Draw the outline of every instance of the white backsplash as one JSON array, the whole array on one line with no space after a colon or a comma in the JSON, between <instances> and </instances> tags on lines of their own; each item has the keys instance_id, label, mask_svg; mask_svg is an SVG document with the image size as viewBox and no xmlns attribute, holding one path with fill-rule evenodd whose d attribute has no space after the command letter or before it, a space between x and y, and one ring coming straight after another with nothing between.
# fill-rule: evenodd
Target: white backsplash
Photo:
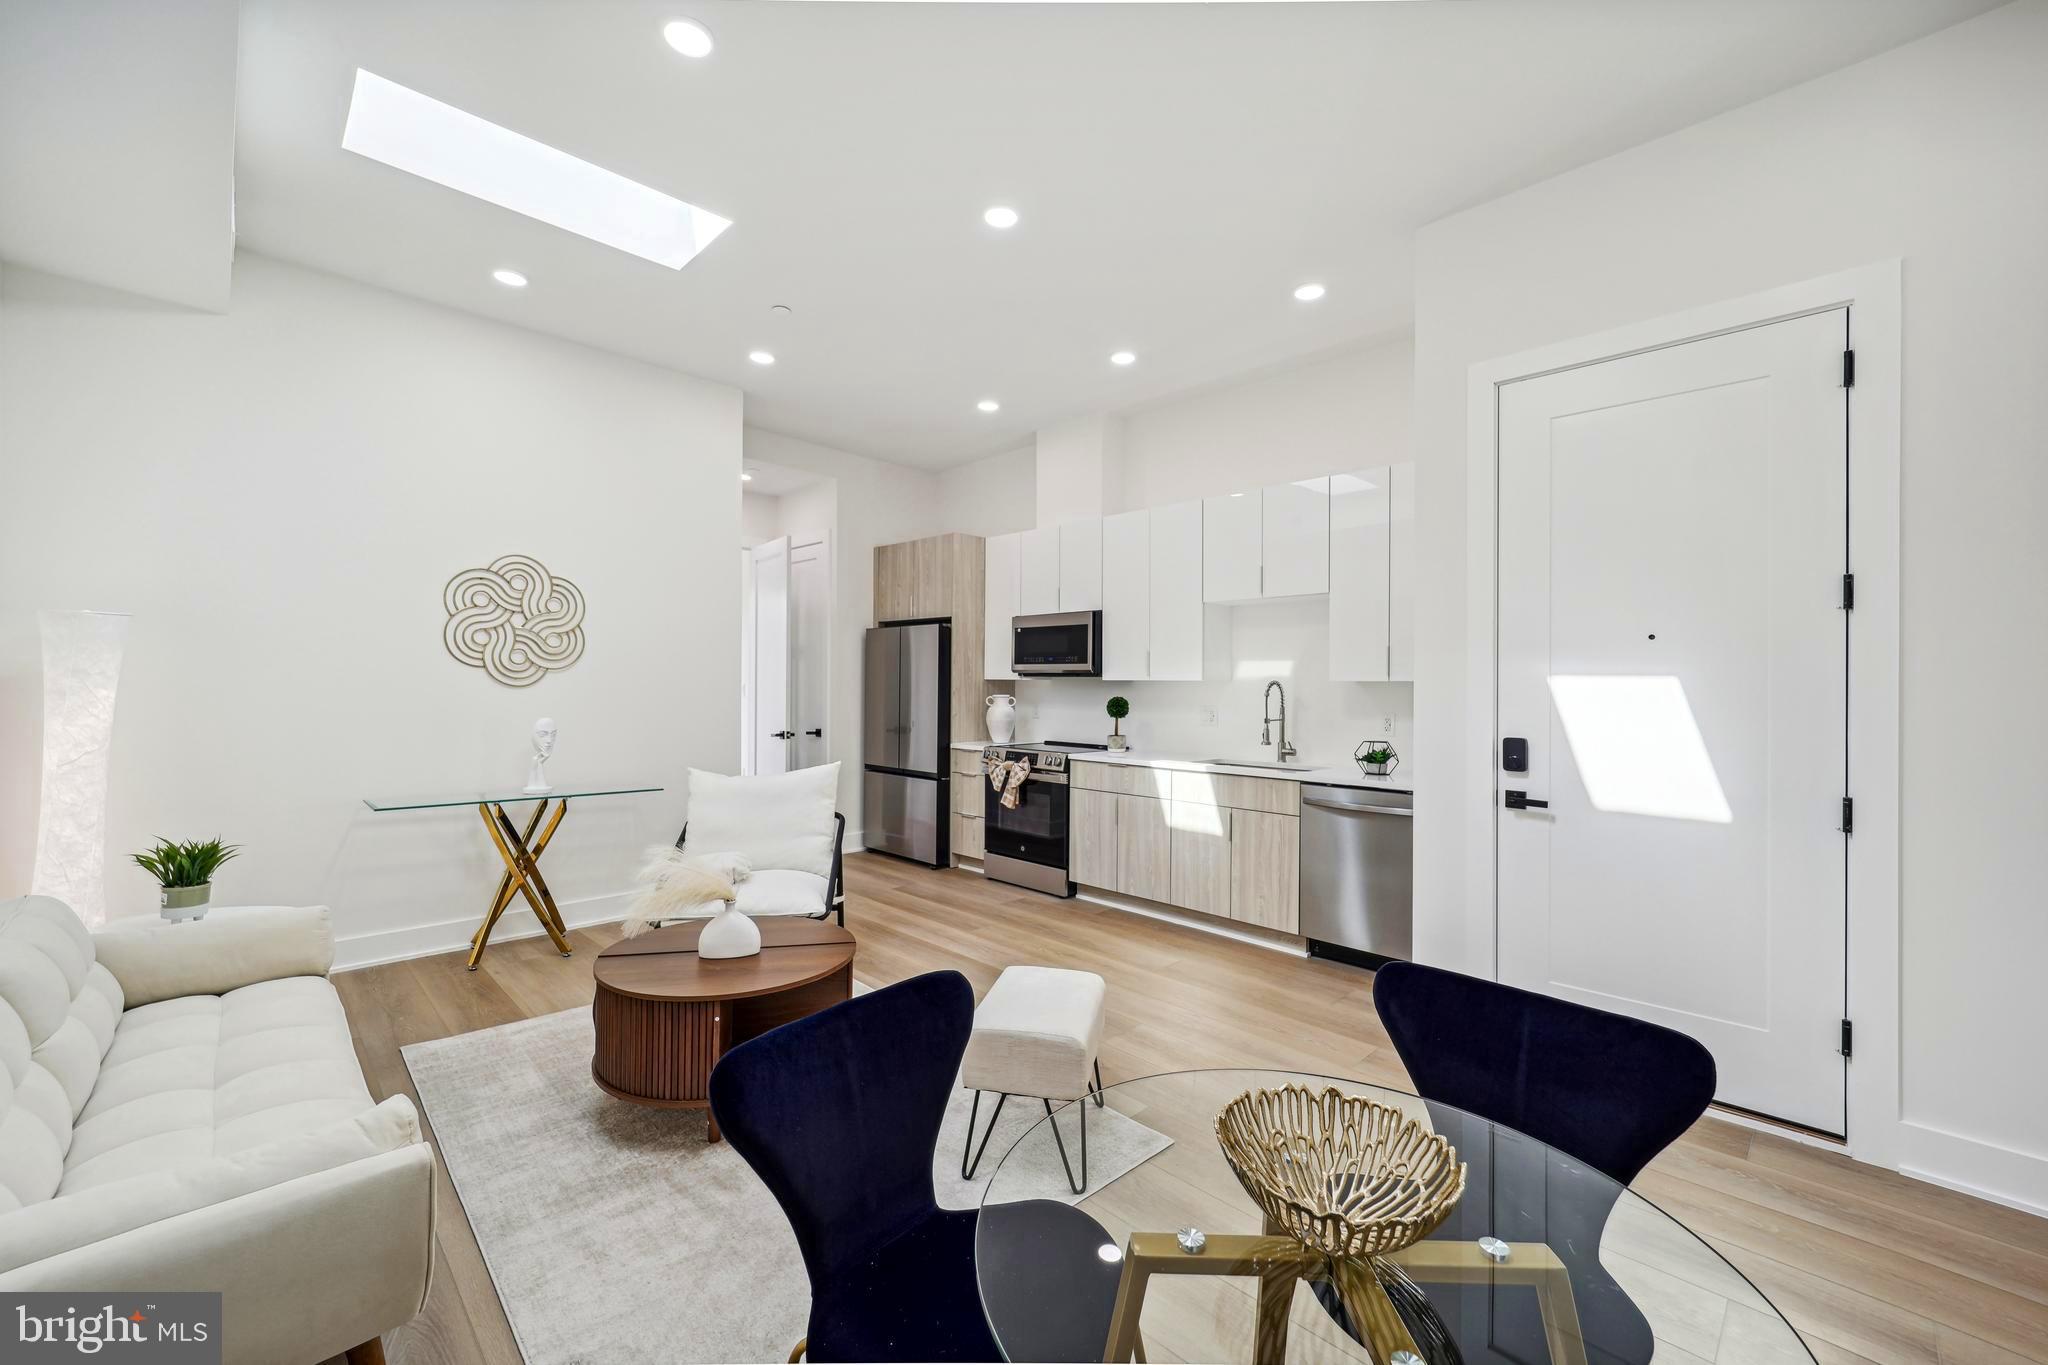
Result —
<instances>
[{"instance_id":1,"label":"white backsplash","mask_svg":"<svg viewBox=\"0 0 2048 1365\"><path fill-rule=\"evenodd\" d=\"M1103 706L1112 695L1125 696L1132 711L1120 724L1134 751L1180 758L1234 758L1273 762L1279 741L1276 722L1272 747L1259 745L1263 694L1268 681L1279 680L1287 692L1288 735L1303 761L1325 767L1347 763L1361 739L1383 737L1383 718L1394 720L1393 741L1405 767L1412 767L1412 684L1335 682L1327 677L1328 605L1319 598L1229 608L1231 644L1227 669L1220 656L1203 682L1142 682L1072 678L1026 679L1006 684L1019 699L1018 739L1103 742L1111 726Z\"/></svg>"}]
</instances>

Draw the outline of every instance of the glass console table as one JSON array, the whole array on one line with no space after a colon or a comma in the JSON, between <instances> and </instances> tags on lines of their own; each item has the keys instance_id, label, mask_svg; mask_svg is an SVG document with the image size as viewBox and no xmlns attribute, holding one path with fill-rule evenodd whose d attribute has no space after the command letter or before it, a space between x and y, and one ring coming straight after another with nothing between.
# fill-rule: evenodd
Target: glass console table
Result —
<instances>
[{"instance_id":1,"label":"glass console table","mask_svg":"<svg viewBox=\"0 0 2048 1365\"><path fill-rule=\"evenodd\" d=\"M563 958L572 956L565 925L551 893L538 868L538 861L562 822L571 799L658 793L665 789L655 785L571 785L536 794L523 791L391 800L367 798L363 802L372 812L385 813L475 806L506 869L473 941L467 968L476 971L493 930L515 895L522 895ZM505 806L535 802L534 809L521 832L508 814Z\"/></svg>"}]
</instances>

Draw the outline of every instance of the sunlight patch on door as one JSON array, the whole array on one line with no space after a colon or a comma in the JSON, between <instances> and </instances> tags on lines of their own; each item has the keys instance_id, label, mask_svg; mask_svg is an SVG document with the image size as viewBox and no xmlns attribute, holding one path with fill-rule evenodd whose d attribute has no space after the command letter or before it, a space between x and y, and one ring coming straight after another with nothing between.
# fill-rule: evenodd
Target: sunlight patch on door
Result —
<instances>
[{"instance_id":1,"label":"sunlight patch on door","mask_svg":"<svg viewBox=\"0 0 2048 1365\"><path fill-rule=\"evenodd\" d=\"M1553 675L1547 681L1580 777L1593 808L1605 812L1730 824L1733 815L1680 680L1670 675Z\"/></svg>"}]
</instances>

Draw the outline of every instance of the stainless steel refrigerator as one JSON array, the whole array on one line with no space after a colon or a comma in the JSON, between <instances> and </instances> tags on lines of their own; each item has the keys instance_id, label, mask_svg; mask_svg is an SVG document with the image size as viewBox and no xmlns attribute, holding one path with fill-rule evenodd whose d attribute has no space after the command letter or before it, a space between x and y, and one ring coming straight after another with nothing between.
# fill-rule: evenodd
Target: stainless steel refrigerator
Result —
<instances>
[{"instance_id":1,"label":"stainless steel refrigerator","mask_svg":"<svg viewBox=\"0 0 2048 1365\"><path fill-rule=\"evenodd\" d=\"M939 622L877 626L866 631L863 703L863 838L865 846L942 868L950 861L950 625Z\"/></svg>"}]
</instances>

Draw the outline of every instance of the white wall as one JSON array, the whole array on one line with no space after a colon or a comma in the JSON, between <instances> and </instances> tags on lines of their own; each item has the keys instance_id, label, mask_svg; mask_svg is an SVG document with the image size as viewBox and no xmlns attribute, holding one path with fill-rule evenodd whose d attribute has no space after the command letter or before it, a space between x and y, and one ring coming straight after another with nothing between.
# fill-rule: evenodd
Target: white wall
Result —
<instances>
[{"instance_id":1,"label":"white wall","mask_svg":"<svg viewBox=\"0 0 2048 1365\"><path fill-rule=\"evenodd\" d=\"M1126 414L1123 421L1121 501L1108 510L1141 508L1409 459L1413 349L1408 338L1401 337L1195 392L1181 398Z\"/></svg>"},{"instance_id":2,"label":"white wall","mask_svg":"<svg viewBox=\"0 0 2048 1365\"><path fill-rule=\"evenodd\" d=\"M663 784L664 795L585 800L572 809L543 866L569 919L613 919L642 850L678 829L689 765L731 770L737 758L737 674L701 662L708 641L725 657L737 633L741 396L736 390L245 254L224 316L192 313L9 267L0 310L0 896L26 891L33 849L40 736L37 608L87 606L133 612L112 754L109 891L114 914L154 910L151 883L120 856L154 836L222 836L245 846L216 889L221 902L328 902L348 961L459 946L468 938L501 869L473 810L372 815L362 798L517 788L525 777L531 721L549 714L562 730L553 779ZM507 688L448 657L442 642L442 588L452 574L510 552L529 553L582 588L589 603L583 660L524 689ZM535 927L522 908L504 927Z\"/></svg>"},{"instance_id":3,"label":"white wall","mask_svg":"<svg viewBox=\"0 0 2048 1365\"><path fill-rule=\"evenodd\" d=\"M742 546L751 547L776 538L783 533L784 515L783 498L744 491L741 497L740 530Z\"/></svg>"},{"instance_id":4,"label":"white wall","mask_svg":"<svg viewBox=\"0 0 2048 1365\"><path fill-rule=\"evenodd\" d=\"M1036 524L1037 475L1035 446L1029 445L938 472L942 529L985 537L1028 529Z\"/></svg>"},{"instance_id":5,"label":"white wall","mask_svg":"<svg viewBox=\"0 0 2048 1365\"><path fill-rule=\"evenodd\" d=\"M1902 1165L2037 1207L2048 1207L2048 1092L2040 1079L2039 978L2048 947L2037 850L2048 821L2048 788L2032 758L2048 739L2039 694L2048 670L2048 539L2040 531L2048 486L2048 136L2048 4L2028 0L1426 228L1416 243L1416 395L1422 561L1418 610L1418 735L1431 777L1418 811L1418 949L1428 960L1473 967L1489 956L1491 899L1468 884L1465 812L1490 801L1490 736L1466 727L1467 690L1486 685L1466 651L1465 403L1468 368L1476 362L1889 258L1904 259L1902 812Z\"/></svg>"},{"instance_id":6,"label":"white wall","mask_svg":"<svg viewBox=\"0 0 2048 1365\"><path fill-rule=\"evenodd\" d=\"M749 426L744 436L745 458L820 474L829 479L834 592L833 698L825 743L832 759L841 762L840 808L847 818L849 847L857 847L861 821L861 680L864 631L873 623L873 550L877 547L952 529L939 523L939 479L933 471L890 464ZM807 487L785 499L784 524L815 520L826 513L828 493Z\"/></svg>"}]
</instances>

